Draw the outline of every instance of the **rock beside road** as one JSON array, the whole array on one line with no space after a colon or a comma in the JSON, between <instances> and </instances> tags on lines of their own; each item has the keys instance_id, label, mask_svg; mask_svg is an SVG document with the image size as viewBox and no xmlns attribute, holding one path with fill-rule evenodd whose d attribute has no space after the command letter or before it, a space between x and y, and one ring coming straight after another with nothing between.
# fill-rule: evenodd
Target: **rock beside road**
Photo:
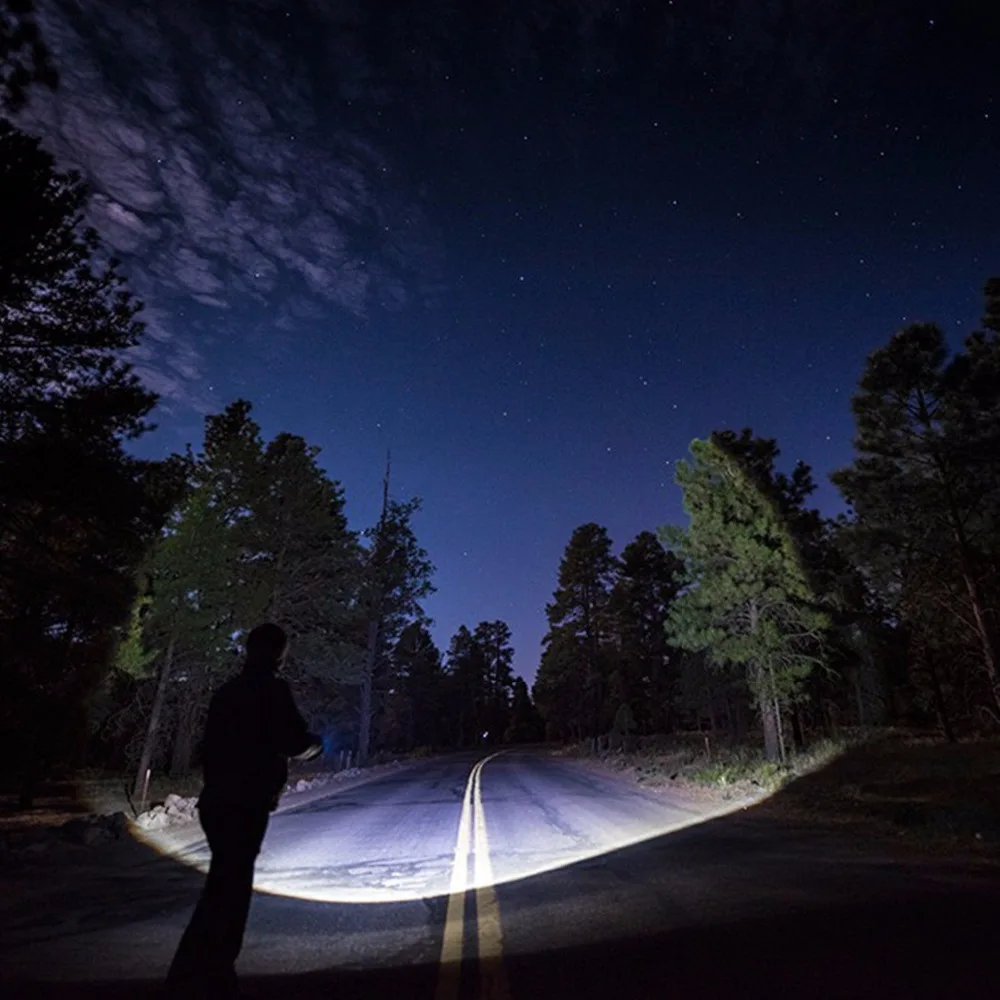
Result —
<instances>
[{"instance_id":1,"label":"rock beside road","mask_svg":"<svg viewBox=\"0 0 1000 1000\"><path fill-rule=\"evenodd\" d=\"M168 794L163 802L140 814L135 821L135 825L144 832L154 832L181 826L197 821L197 796L185 797L175 794ZM397 760L387 765L380 765L378 769L373 768L365 769L356 767L334 772L321 772L289 781L284 790L284 794L307 792L337 784L342 781L389 768L398 768L402 766Z\"/></svg>"},{"instance_id":2,"label":"rock beside road","mask_svg":"<svg viewBox=\"0 0 1000 1000\"><path fill-rule=\"evenodd\" d=\"M157 805L138 816L135 822L140 829L148 831L165 829L169 827L187 824L193 822L197 819L197 797L190 797L186 798L175 794L168 794L162 805Z\"/></svg>"},{"instance_id":3,"label":"rock beside road","mask_svg":"<svg viewBox=\"0 0 1000 1000\"><path fill-rule=\"evenodd\" d=\"M307 791L324 787L337 781L359 776L365 772L360 768L354 767L331 773L322 773L309 778L301 778L293 782L289 782L285 789L285 793Z\"/></svg>"}]
</instances>

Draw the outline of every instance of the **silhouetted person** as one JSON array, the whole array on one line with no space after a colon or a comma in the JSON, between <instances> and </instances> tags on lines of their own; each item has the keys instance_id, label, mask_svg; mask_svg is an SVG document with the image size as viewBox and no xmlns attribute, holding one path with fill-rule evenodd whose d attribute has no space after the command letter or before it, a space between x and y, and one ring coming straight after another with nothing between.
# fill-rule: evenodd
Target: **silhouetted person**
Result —
<instances>
[{"instance_id":1,"label":"silhouetted person","mask_svg":"<svg viewBox=\"0 0 1000 1000\"><path fill-rule=\"evenodd\" d=\"M246 660L242 672L222 685L211 700L205 729L203 754L204 786L198 804L199 815L211 852L211 864L201 896L169 970L167 981L171 995L182 997L229 997L237 995L235 963L241 949L251 899L254 867L268 823L288 778L288 758L311 759L323 749L319 738L310 733L294 703L288 684L277 676L288 644L283 630L274 624L261 624L250 632L246 646Z\"/></svg>"}]
</instances>

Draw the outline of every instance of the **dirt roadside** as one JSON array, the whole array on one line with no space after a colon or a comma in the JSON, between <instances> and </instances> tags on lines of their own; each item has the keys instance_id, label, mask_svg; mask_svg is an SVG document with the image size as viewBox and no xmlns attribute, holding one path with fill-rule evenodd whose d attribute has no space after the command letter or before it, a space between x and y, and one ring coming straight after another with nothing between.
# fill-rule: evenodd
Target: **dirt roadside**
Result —
<instances>
[{"instance_id":1,"label":"dirt roadside","mask_svg":"<svg viewBox=\"0 0 1000 1000\"><path fill-rule=\"evenodd\" d=\"M113 852L127 840L134 840L160 852L173 853L201 840L203 835L193 806L201 784L194 778L177 782L159 781L150 792L150 804L157 803L161 812L163 800L179 795L188 808L181 814L172 816L164 829L148 830L138 824L121 777L85 775L73 780L56 781L44 786L32 809L18 810L14 795L0 796L0 868L7 870L25 864L82 864L95 852ZM296 769L281 799L276 814L367 783L412 766L417 761L396 761L367 768L335 772Z\"/></svg>"},{"instance_id":2,"label":"dirt roadside","mask_svg":"<svg viewBox=\"0 0 1000 1000\"><path fill-rule=\"evenodd\" d=\"M680 757L666 753L609 754L602 757L565 756L577 766L596 769L656 794L663 794L711 814L740 811L749 823L826 832L866 843L877 841L894 852L926 859L959 860L1000 868L1000 741L984 741L950 744L937 740L896 736L843 749L822 765L769 788L746 780L712 784L692 779L691 773L704 773L704 768L679 763Z\"/></svg>"}]
</instances>

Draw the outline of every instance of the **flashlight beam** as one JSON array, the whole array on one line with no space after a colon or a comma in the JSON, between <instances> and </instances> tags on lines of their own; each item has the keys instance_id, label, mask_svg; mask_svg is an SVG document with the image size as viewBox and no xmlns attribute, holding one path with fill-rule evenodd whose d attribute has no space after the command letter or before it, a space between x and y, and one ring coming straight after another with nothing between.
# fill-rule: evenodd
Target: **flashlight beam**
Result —
<instances>
[{"instance_id":1,"label":"flashlight beam","mask_svg":"<svg viewBox=\"0 0 1000 1000\"><path fill-rule=\"evenodd\" d=\"M470 773L467 781L460 818L446 914L435 1000L457 1000L460 988L461 965L465 949L465 900L470 887L469 876L470 852L473 863L476 909L475 918L477 931L480 985L478 996L483 1000L509 1000L509 991L502 962L502 932L497 895L494 887L482 794L481 774L485 764L500 754L496 753L476 763Z\"/></svg>"}]
</instances>

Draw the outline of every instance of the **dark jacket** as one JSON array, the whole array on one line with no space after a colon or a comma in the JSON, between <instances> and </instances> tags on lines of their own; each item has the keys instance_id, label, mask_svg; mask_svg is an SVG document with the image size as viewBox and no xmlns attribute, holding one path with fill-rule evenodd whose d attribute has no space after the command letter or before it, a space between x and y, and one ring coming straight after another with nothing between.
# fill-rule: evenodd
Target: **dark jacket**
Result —
<instances>
[{"instance_id":1,"label":"dark jacket","mask_svg":"<svg viewBox=\"0 0 1000 1000\"><path fill-rule=\"evenodd\" d=\"M319 743L319 738L309 733L305 722L295 706L288 684L269 669L256 667L248 664L240 674L223 684L211 699L206 725L203 750L204 782L200 803L223 804L273 810L288 778L288 758L300 756Z\"/></svg>"}]
</instances>

